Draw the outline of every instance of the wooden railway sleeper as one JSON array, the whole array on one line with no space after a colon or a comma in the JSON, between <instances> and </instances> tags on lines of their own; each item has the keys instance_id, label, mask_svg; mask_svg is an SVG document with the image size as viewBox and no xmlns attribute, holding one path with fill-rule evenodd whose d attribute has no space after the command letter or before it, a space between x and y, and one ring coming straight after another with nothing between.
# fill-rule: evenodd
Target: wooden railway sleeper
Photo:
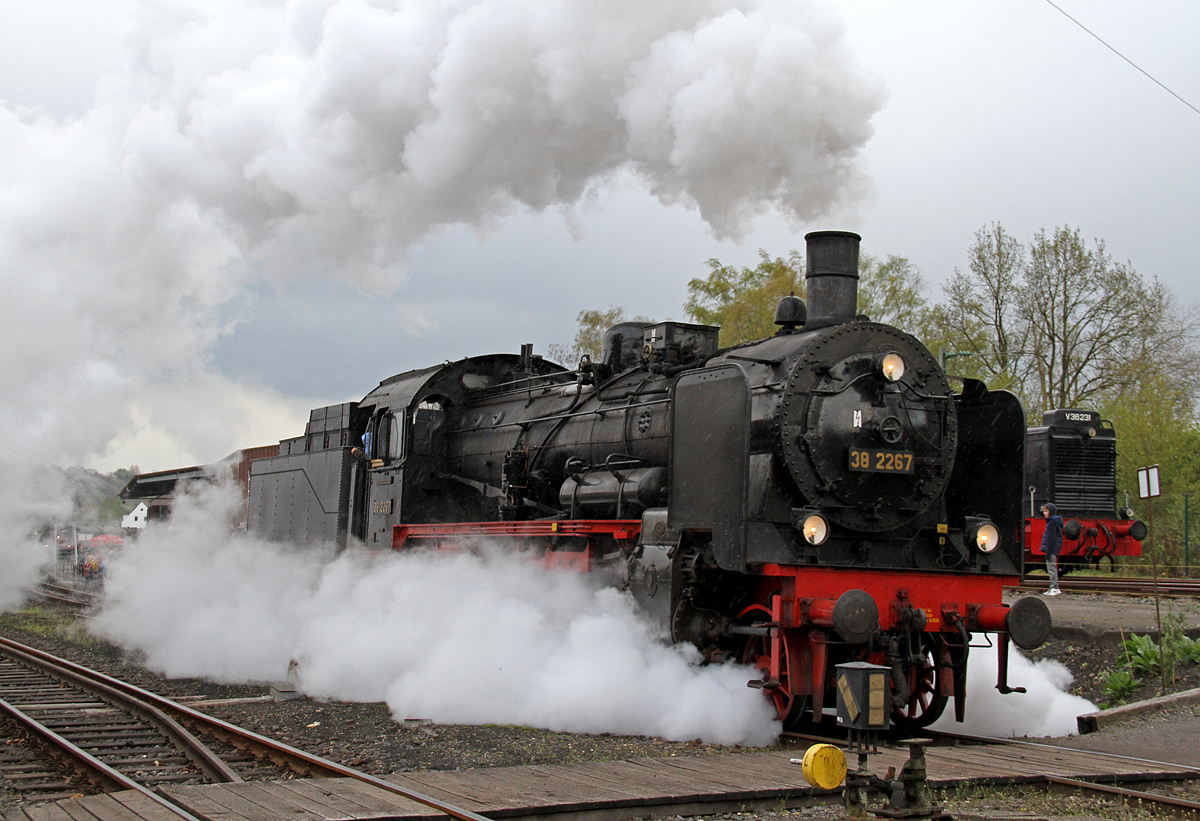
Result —
<instances>
[{"instance_id":1,"label":"wooden railway sleeper","mask_svg":"<svg viewBox=\"0 0 1200 821\"><path fill-rule=\"evenodd\" d=\"M156 727L173 743L186 753L199 770L215 782L241 782L241 777L186 729L156 706L136 698L93 678L86 678L21 650L6 643L3 650L22 663L44 672L53 678L59 679L140 715Z\"/></svg>"},{"instance_id":2,"label":"wooden railway sleeper","mask_svg":"<svg viewBox=\"0 0 1200 821\"><path fill-rule=\"evenodd\" d=\"M303 762L302 766L315 777L333 777L352 778L393 794L399 795L430 807L460 821L491 821L486 817L417 791L305 752L248 731L136 687L115 680L36 650L26 648L45 657L50 662L58 663L79 674L111 682L137 694L141 698L171 712L179 723L201 729L205 734L215 736L241 749L271 757L273 753L292 756ZM185 821L202 821L168 803L171 810L185 816ZM10 648L22 646L0 638L0 647L6 651ZM148 791L140 789L161 803L167 800Z\"/></svg>"},{"instance_id":3,"label":"wooden railway sleeper","mask_svg":"<svg viewBox=\"0 0 1200 821\"><path fill-rule=\"evenodd\" d=\"M204 821L155 792L148 789L67 740L14 707L0 698L0 711L6 714L16 723L37 738L50 745L57 756L66 761L91 782L107 785L111 789L134 790L186 821Z\"/></svg>"}]
</instances>

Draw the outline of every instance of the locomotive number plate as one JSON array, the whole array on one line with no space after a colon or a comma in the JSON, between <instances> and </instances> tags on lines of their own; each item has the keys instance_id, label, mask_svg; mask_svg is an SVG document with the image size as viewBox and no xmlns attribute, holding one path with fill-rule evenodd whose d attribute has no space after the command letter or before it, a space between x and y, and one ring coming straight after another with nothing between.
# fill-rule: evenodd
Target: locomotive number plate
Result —
<instances>
[{"instance_id":1,"label":"locomotive number plate","mask_svg":"<svg viewBox=\"0 0 1200 821\"><path fill-rule=\"evenodd\" d=\"M850 448L849 453L849 467L850 471L871 472L902 473L912 473L914 456L912 452L884 450L865 450Z\"/></svg>"}]
</instances>

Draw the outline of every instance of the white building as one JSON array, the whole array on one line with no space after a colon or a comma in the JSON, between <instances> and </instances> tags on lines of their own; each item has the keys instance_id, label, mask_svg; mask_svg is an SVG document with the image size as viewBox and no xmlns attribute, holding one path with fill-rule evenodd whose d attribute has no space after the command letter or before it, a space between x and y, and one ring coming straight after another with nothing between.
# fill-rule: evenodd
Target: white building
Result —
<instances>
[{"instance_id":1,"label":"white building","mask_svg":"<svg viewBox=\"0 0 1200 821\"><path fill-rule=\"evenodd\" d=\"M122 518L121 526L124 528L142 528L146 527L148 509L145 502L140 502L131 512Z\"/></svg>"}]
</instances>

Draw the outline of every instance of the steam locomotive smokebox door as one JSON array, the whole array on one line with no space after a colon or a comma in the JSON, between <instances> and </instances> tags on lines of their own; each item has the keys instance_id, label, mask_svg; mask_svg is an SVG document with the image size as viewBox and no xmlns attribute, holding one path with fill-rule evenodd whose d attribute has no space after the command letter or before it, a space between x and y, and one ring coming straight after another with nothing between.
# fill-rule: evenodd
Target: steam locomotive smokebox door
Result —
<instances>
[{"instance_id":1,"label":"steam locomotive smokebox door","mask_svg":"<svg viewBox=\"0 0 1200 821\"><path fill-rule=\"evenodd\" d=\"M745 570L745 525L748 485L750 394L743 371L734 365L682 373L674 383L671 424L670 487L669 524L672 529L711 531L714 559L724 570Z\"/></svg>"},{"instance_id":2,"label":"steam locomotive smokebox door","mask_svg":"<svg viewBox=\"0 0 1200 821\"><path fill-rule=\"evenodd\" d=\"M837 712L837 722L839 726L854 730L873 731L888 729L889 724L889 682L890 668L863 662L852 662L836 666Z\"/></svg>"}]
</instances>

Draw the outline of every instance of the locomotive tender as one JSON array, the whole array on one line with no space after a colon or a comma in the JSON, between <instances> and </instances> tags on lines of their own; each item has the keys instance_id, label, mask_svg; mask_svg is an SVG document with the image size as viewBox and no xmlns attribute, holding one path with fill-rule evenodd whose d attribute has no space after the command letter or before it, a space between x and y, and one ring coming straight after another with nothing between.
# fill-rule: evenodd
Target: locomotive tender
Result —
<instances>
[{"instance_id":1,"label":"locomotive tender","mask_svg":"<svg viewBox=\"0 0 1200 821\"><path fill-rule=\"evenodd\" d=\"M1149 530L1128 506L1117 507L1116 465L1116 434L1111 421L1102 419L1097 411L1077 409L1060 409L1044 412L1041 426L1029 428L1027 433L1025 475L1029 504L1024 530L1024 543L1027 566L1039 568L1046 559L1040 545L1047 521L1036 514L1043 503L1053 502L1064 519L1063 540L1058 566L1060 573L1098 566L1103 559L1109 559L1111 569L1115 570L1118 557L1138 557Z\"/></svg>"},{"instance_id":2,"label":"locomotive tender","mask_svg":"<svg viewBox=\"0 0 1200 821\"><path fill-rule=\"evenodd\" d=\"M760 671L748 685L764 690L786 726L821 718L835 706L834 664L865 660L891 668L891 720L902 732L934 721L953 698L957 720L963 719L972 633L997 633L1000 690L1007 693L1007 646L1038 647L1050 632L1048 608L1035 596L1005 606L1001 589L1021 577L1024 414L1017 398L968 379L956 394L933 355L911 335L857 315L858 235L819 231L807 236L807 301L785 296L775 313L780 332L769 338L720 350L717 328L673 322L619 324L605 333L602 358L569 371L532 354L479 356L393 376L358 402L314 410L304 436L282 442L280 456L252 463L249 527L271 538L363 543L367 549L464 548L477 541L501 542L558 567L611 572L668 628L673 642L692 642L709 661L741 660Z\"/></svg>"}]
</instances>

